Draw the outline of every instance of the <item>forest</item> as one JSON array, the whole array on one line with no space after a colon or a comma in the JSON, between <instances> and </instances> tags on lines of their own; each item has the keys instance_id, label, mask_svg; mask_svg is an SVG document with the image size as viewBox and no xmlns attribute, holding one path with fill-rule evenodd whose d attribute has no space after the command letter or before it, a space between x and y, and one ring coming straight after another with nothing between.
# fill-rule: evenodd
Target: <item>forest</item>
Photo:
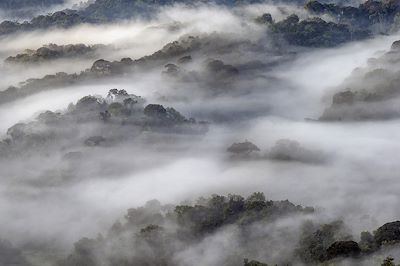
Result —
<instances>
[{"instance_id":1,"label":"forest","mask_svg":"<svg viewBox=\"0 0 400 266\"><path fill-rule=\"evenodd\" d=\"M400 137L400 0L394 0L112 0L13 0L0 3L0 266L313 266L400 266L399 165L397 161Z\"/></svg>"}]
</instances>

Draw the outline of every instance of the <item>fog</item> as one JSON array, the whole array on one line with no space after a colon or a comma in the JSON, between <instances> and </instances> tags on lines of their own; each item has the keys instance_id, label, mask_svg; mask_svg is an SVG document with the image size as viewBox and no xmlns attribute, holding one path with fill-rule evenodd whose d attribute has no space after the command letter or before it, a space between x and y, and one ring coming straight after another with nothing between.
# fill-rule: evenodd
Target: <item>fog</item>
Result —
<instances>
[{"instance_id":1,"label":"fog","mask_svg":"<svg viewBox=\"0 0 400 266\"><path fill-rule=\"evenodd\" d=\"M227 9L205 6L201 6L196 9L185 9L184 13L181 8L168 8L152 21L127 21L116 24L100 25L83 25L63 30L51 30L16 34L0 38L0 44L2 48L0 52L0 61L8 57L20 53L27 49L37 49L44 45L52 43L62 45L83 43L89 45L100 44L111 45L114 49L107 49L99 55L98 59L102 58L108 60L118 60L124 57L130 57L134 59L150 54L160 49L164 45L173 41L187 34L210 34L214 32L220 32L232 38L255 40L264 32L262 28L252 22L244 24L239 21L239 17L249 17L255 12L251 10L237 11L233 12ZM1 83L3 89L11 85L15 85L29 78L39 78L47 74L63 71L69 73L79 72L91 66L93 60L63 60L40 65L32 70L24 67L24 71L14 71L7 66L3 66L0 73L7 78ZM225 25L231 25L231 31L226 31ZM258 9L267 9L269 5L263 5ZM274 14L280 15L279 11L274 8ZM219 18L210 21L209 16ZM208 24L203 22L208 19Z\"/></svg>"},{"instance_id":2,"label":"fog","mask_svg":"<svg viewBox=\"0 0 400 266\"><path fill-rule=\"evenodd\" d=\"M6 20L18 21L22 22L24 21L28 21L35 17L39 15L45 15L61 10L70 9L79 10L83 8L93 1L71 0L64 0L62 1L56 1L52 4L44 4L47 2L45 1L40 4L36 4L39 2L18 1L15 8L7 5L6 3L0 7L0 17L1 21Z\"/></svg>"},{"instance_id":3,"label":"fog","mask_svg":"<svg viewBox=\"0 0 400 266\"><path fill-rule=\"evenodd\" d=\"M0 59L51 43L62 45L82 43L110 45L109 49L100 50L97 58L71 58L43 62L38 65L0 65L1 91L32 78L38 78L58 72L77 73L89 69L97 59L116 60L126 57L136 59L152 54L171 42L189 36L198 36L206 42L199 49L188 52L194 60L187 64L178 64L176 56L146 69L136 70L120 76L101 78L53 87L0 105L0 136L10 138L9 128L16 124L38 121L27 130L49 133L52 141L31 145L23 142L16 144L16 152L0 159L0 238L10 240L17 248L55 250L63 256L70 253L74 243L83 237L95 238L100 233L104 233L131 208L143 206L150 200L157 199L163 204L179 204L216 194L238 194L247 196L256 191L264 192L269 200L289 200L295 204L315 207L315 213L307 216L297 215L282 218L270 223L255 223L249 231L249 238L261 242L240 246L245 239L236 225L226 226L174 254L175 265L220 265L232 259L232 254L241 249L271 263L290 258L299 238L301 224L308 220L323 224L342 219L357 242L361 231L373 231L383 224L400 219L398 190L400 185L397 181L400 168L396 158L400 147L400 119L344 122L316 121L331 104L333 95L344 89L357 74L357 68L369 68L369 58L380 58L400 35L378 35L364 41L352 42L333 48L304 48L282 45L278 54L272 40L272 34L262 25L255 23L254 18L268 11L277 22L293 12L305 19L309 14L292 6L274 6L267 3L234 8L204 5L189 8L180 5L164 8L152 21L135 20L103 25L82 25L63 30L55 29L16 34L0 38ZM35 120L45 110L75 116L69 105L90 94L105 98L113 87L144 98L146 102L174 108L186 117L209 122L207 132L191 133L138 130L135 125L118 126L71 120L56 126ZM324 160L316 162L301 159L284 160L268 157L268 153L281 139L297 141L301 148ZM232 143L248 140L260 147L259 155L254 159L237 160L230 158L227 149ZM215 58L238 69L238 77L216 76L206 63ZM102 135L120 139L110 146L88 147L83 144L87 137ZM164 66L167 62L179 65L178 75L166 75ZM82 152L79 162L69 161L65 156L72 152ZM51 265L53 259L46 257L35 265ZM399 258L397 248L382 252ZM373 265L368 257L363 265ZM257 234L267 237L260 241ZM77 4L71 0L68 5ZM270 252L262 253L268 247Z\"/></svg>"}]
</instances>

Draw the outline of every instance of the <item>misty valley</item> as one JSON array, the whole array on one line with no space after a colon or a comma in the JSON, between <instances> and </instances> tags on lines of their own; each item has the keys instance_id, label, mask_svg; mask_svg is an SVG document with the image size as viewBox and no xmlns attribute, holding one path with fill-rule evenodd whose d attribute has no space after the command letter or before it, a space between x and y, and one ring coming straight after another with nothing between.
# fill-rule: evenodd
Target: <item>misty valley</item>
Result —
<instances>
[{"instance_id":1,"label":"misty valley","mask_svg":"<svg viewBox=\"0 0 400 266\"><path fill-rule=\"evenodd\" d=\"M400 144L400 0L151 0L0 0L0 266L286 266L319 265L400 266L400 166L398 159Z\"/></svg>"}]
</instances>

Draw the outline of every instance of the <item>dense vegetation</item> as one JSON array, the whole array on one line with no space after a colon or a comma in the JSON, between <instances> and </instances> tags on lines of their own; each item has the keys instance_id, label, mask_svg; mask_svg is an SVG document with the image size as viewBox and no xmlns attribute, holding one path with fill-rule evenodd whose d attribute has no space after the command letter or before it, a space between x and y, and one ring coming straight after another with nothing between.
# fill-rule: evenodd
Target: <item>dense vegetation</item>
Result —
<instances>
[{"instance_id":1,"label":"dense vegetation","mask_svg":"<svg viewBox=\"0 0 400 266\"><path fill-rule=\"evenodd\" d=\"M231 84L233 80L239 73L238 69L219 60L210 59L204 63L204 67L197 72L195 71L188 72L182 71L188 58L187 54L201 50L213 49L217 46L220 51L234 47L239 45L243 46L243 42L233 43L228 43L224 40L205 37L201 38L192 36L185 36L185 37L167 44L161 49L150 55L144 56L138 59L124 58L118 61L111 62L103 59L96 60L91 67L80 73L69 74L62 72L50 75L37 79L30 79L23 83L18 87L12 86L0 92L0 104L6 103L21 98L46 90L59 88L69 84L74 84L102 79L109 77L120 76L124 74L159 68L165 65L165 76L196 82L203 82L215 91L218 87L222 89ZM170 61L176 61L178 65L171 64ZM68 50L68 46L63 48ZM46 53L49 49L44 49Z\"/></svg>"},{"instance_id":2,"label":"dense vegetation","mask_svg":"<svg viewBox=\"0 0 400 266\"><path fill-rule=\"evenodd\" d=\"M368 63L368 66L362 69L359 69L352 74L353 79L343 85L346 89L341 88L341 90L332 96L332 102L330 107L326 109L320 119L329 121L352 120L392 119L400 117L400 111L397 107L396 103L399 99L400 92L398 88L400 83L399 76L399 72L395 69L399 66L400 60L400 55L399 42L397 41L392 44L391 50L378 58L371 58Z\"/></svg>"},{"instance_id":3,"label":"dense vegetation","mask_svg":"<svg viewBox=\"0 0 400 266\"><path fill-rule=\"evenodd\" d=\"M202 198L195 204L173 206L169 205L163 206L157 201L150 201L144 207L129 209L125 217L125 222L116 222L104 236L100 236L96 239L83 238L75 244L74 251L58 265L69 266L84 265L91 266L103 264L108 265L174 265L178 253L190 245L195 245L217 231L233 225L244 236L240 245L243 250L237 250L237 254L230 254L227 263L231 265L240 265L247 246L252 241L257 241L250 236L246 236L246 232L256 223L272 223L277 220L292 215L303 215L313 213L313 208L304 208L287 201L274 201L266 200L263 193L254 193L247 198L237 195L220 196L216 195L206 199ZM253 262L245 261L245 265L264 265Z\"/></svg>"},{"instance_id":4,"label":"dense vegetation","mask_svg":"<svg viewBox=\"0 0 400 266\"><path fill-rule=\"evenodd\" d=\"M49 5L58 4L62 4L66 1L62 0L4 0L0 1L0 9L11 9L9 10L17 9L21 9L35 7L41 6L42 7L48 7Z\"/></svg>"},{"instance_id":5,"label":"dense vegetation","mask_svg":"<svg viewBox=\"0 0 400 266\"><path fill-rule=\"evenodd\" d=\"M385 266L395 266L395 259L387 254L400 246L400 221L393 221L398 213L378 210L378 204L396 202L396 167L380 158L392 143L393 133L386 139L373 136L376 146L355 151L348 147L351 138L344 143L339 141L347 126L317 122L396 119L400 118L400 41L394 42L390 50L370 59L366 67L355 69L349 78L336 88L325 89L326 108L321 116L321 106L304 108L305 103L313 103L322 96L305 87L323 78L308 72L301 78L295 68L314 63L334 50L349 51L344 44L394 32L400 25L399 4L397 0L367 1L357 7L311 1L297 10L280 6L271 12L280 13L276 17L247 6L242 10L238 5L260 2L256 0L216 0L215 4L224 6L220 12L231 21L239 22L248 33L213 32L214 26L202 33L201 27L217 25L203 20L194 26L187 20L172 29L161 24L161 32L179 37L174 41L156 40L158 46L145 47L150 54L131 58L132 46L150 42L136 39L131 43L127 31L111 32L121 47L80 44L61 45L51 44L17 54L10 44L0 53L7 58L0 72L14 74L0 90L0 118L4 131L0 139L0 194L6 218L0 220L15 222L10 227L17 236L7 234L8 225L2 225L2 234L14 243L0 238L0 266L41 266L48 262L55 266L159 266L204 265L238 266L299 265L364 265L365 261L374 261ZM5 35L41 29L68 28L84 23L109 23L140 16L148 19L165 6L182 3L195 6L210 1L178 0L96 0L79 10L66 10L35 17L28 22L5 21L0 24L0 36L4 43L22 37ZM285 200L270 200L260 191L246 197L236 194L218 195L210 193L247 193L255 189L272 191L271 198L281 195L316 203L322 198L322 208L304 207ZM57 4L63 1L2 1L0 8L9 9ZM73 66L65 72L54 73L52 67L68 62L58 59L73 59L71 65L83 58L93 60L91 66L83 70ZM200 193L209 194L196 200L164 205L155 199L138 208L138 202L155 195L174 200L187 197L191 200ZM120 204L132 204L125 216L110 226L111 209ZM35 67L46 73L12 86L23 79L11 71L26 68L35 73ZM100 96L82 90L108 90L110 82L148 96L144 99L123 89L112 89L106 95ZM43 111L43 105L60 106L52 97L75 96L72 104L62 102L64 109ZM152 38L159 33L158 24L144 27L138 38ZM356 200L357 193L374 195L363 198L369 200L385 195L373 208ZM65 217L43 214L48 206L68 213ZM355 136L357 148L369 143L371 135ZM303 121L303 114L310 111L320 115L319 119ZM350 182L348 192L334 192L348 185L341 176ZM87 236L82 232L86 225L94 228ZM233 142L246 137L257 139L257 145L248 140ZM366 188L359 180L370 182L372 188ZM347 225L360 218L360 226ZM49 253L52 258L42 260L43 253ZM324 208L335 210L334 214L325 212ZM75 231L73 236L58 235ZM34 114L30 119L22 110ZM354 217L343 216L353 211ZM360 216L371 211L371 216ZM377 227L388 219L392 221ZM57 252L51 250L53 243Z\"/></svg>"},{"instance_id":6,"label":"dense vegetation","mask_svg":"<svg viewBox=\"0 0 400 266\"><path fill-rule=\"evenodd\" d=\"M398 14L400 10L400 6L398 5L398 1L394 0L382 1L378 1L368 0L356 7L348 6L343 6L332 4L326 4L315 1L310 1L305 4L306 9L317 15L326 14L331 16L341 23L346 23L352 27L364 29L366 28L370 28L376 31L380 31L385 32L392 29L392 23L398 23ZM376 25L375 28L372 26Z\"/></svg>"},{"instance_id":7,"label":"dense vegetation","mask_svg":"<svg viewBox=\"0 0 400 266\"><path fill-rule=\"evenodd\" d=\"M288 162L297 162L309 164L320 164L324 163L327 156L324 152L316 150L309 149L304 147L298 142L293 140L285 139L280 139L268 150L266 152L262 152L256 145L249 141L234 143L226 149L230 156L231 159L242 159L250 160L258 159L256 160L264 159Z\"/></svg>"},{"instance_id":8,"label":"dense vegetation","mask_svg":"<svg viewBox=\"0 0 400 266\"><path fill-rule=\"evenodd\" d=\"M351 30L347 24L338 24L331 22L327 22L318 17L300 21L298 15L291 15L284 20L276 23L272 23L270 27L273 32L283 36L284 39L289 43L293 45L312 47L332 47L354 40L359 40L369 36L368 30Z\"/></svg>"},{"instance_id":9,"label":"dense vegetation","mask_svg":"<svg viewBox=\"0 0 400 266\"><path fill-rule=\"evenodd\" d=\"M305 208L287 201L277 201L267 200L263 193L257 192L244 199L241 195L231 195L226 196L214 195L208 198L200 198L194 203L188 203L181 205L162 205L158 200L151 200L142 207L129 209L124 217L123 222L117 221L112 226L105 234L100 234L95 238L89 238L85 237L76 242L70 255L58 261L57 265L61 266L134 265L176 265L181 255L187 248L196 246L218 234L228 235L235 229L235 235L240 236L237 249L231 251L223 261L228 265L263 266L271 265L260 261L247 259L251 257L263 257L273 250L262 249L263 245L270 245L269 235L256 235L249 233L260 225L265 226L271 225L278 220L290 217L311 217L315 210L309 206ZM365 258L369 258L382 249L398 244L400 240L400 221L385 224L377 229L373 234L366 232L361 232L361 239L358 243L352 239L350 232L342 221L334 221L330 223L318 223L306 220L300 224L299 235L293 239L297 239L296 248L292 253L285 252L285 257L280 256L272 265L295 265L299 262L309 265L318 265L325 262L339 262L344 259L352 259L354 263ZM29 266L22 253L8 242L3 240L0 244L0 261L6 265L10 264ZM387 266L395 265L393 258L388 257L382 261L382 265ZM281 238L289 236L280 233Z\"/></svg>"},{"instance_id":10,"label":"dense vegetation","mask_svg":"<svg viewBox=\"0 0 400 266\"><path fill-rule=\"evenodd\" d=\"M226 263L230 265L241 265L239 261L244 261L244 266L263 266L267 264L253 260L249 261L246 256L255 256L253 252L247 248L254 242L269 241L246 233L254 225L260 223L265 225L288 216L310 214L314 212L313 208L304 208L293 204L288 201L267 201L263 193L254 193L245 199L238 195L219 196L215 195L207 199L201 198L193 205L162 205L157 201L150 201L144 207L129 209L125 217L125 222L116 222L106 234L94 239L83 238L75 244L74 251L58 265L68 266L85 265L150 265L176 265L176 255L188 246L194 246L217 231L223 232L224 228L232 225L243 234L239 249L228 256ZM317 224L311 221L307 221L302 224L296 250L292 253L291 257L283 258L273 264L285 265L294 263L298 260L308 265L315 265L322 262L346 258L361 259L380 249L382 244L392 245L398 242L400 238L400 222L388 223L377 229L373 236L368 232L362 232L360 243L355 242L342 220L326 224ZM268 254L269 250L262 251Z\"/></svg>"},{"instance_id":11,"label":"dense vegetation","mask_svg":"<svg viewBox=\"0 0 400 266\"><path fill-rule=\"evenodd\" d=\"M23 53L8 57L5 61L6 63L17 64L27 64L25 63L33 64L48 61L60 59L85 58L94 58L98 56L98 50L107 48L105 45L91 45L77 44L63 45L49 44L41 47L36 50L27 50Z\"/></svg>"},{"instance_id":12,"label":"dense vegetation","mask_svg":"<svg viewBox=\"0 0 400 266\"><path fill-rule=\"evenodd\" d=\"M192 0L153 0L149 1L137 0L97 0L88 7L81 13L92 18L107 21L119 19L128 19L137 16L151 16L160 6L164 6L176 4L186 4L190 5L204 3L213 3L225 6L232 6L244 4L259 3L263 2L263 0L215 0L211 1L205 0L198 1ZM280 1L283 2L298 3L302 4L303 0L295 1L290 0L288 1Z\"/></svg>"},{"instance_id":13,"label":"dense vegetation","mask_svg":"<svg viewBox=\"0 0 400 266\"><path fill-rule=\"evenodd\" d=\"M79 100L75 105L71 104L64 113L47 111L40 114L35 121L27 123L18 123L7 130L7 138L0 142L0 157L14 156L15 154L38 155L38 153L66 152L54 143L63 143L68 147L87 147L116 145L129 139L133 139L143 132L167 132L191 134L203 133L207 128L206 123L198 123L193 119L188 119L172 108L165 108L161 105L153 104L144 105L144 100L140 97L129 94L123 90L112 89L105 98L92 96L87 96ZM129 135L125 136L126 131L130 131Z\"/></svg>"},{"instance_id":14,"label":"dense vegetation","mask_svg":"<svg viewBox=\"0 0 400 266\"><path fill-rule=\"evenodd\" d=\"M0 25L0 35L8 34L23 31L27 31L39 29L56 28L68 28L83 23L93 23L108 22L136 17L151 17L156 14L159 8L166 5L179 4L196 4L198 1L174 0L155 0L151 1L133 0L97 0L81 10L66 10L60 11L47 15L42 15L35 17L31 20L22 23L13 21L3 21ZM223 0L221 1L216 1L216 3L224 5L235 5L236 1ZM8 6L16 8L18 6L9 4ZM250 2L261 2L257 0L249 1Z\"/></svg>"},{"instance_id":15,"label":"dense vegetation","mask_svg":"<svg viewBox=\"0 0 400 266\"><path fill-rule=\"evenodd\" d=\"M58 28L66 28L77 25L83 23L95 23L96 21L92 19L83 16L79 14L73 10L66 10L60 11L47 15L41 15L34 18L28 22L24 22L22 23L14 21L3 21L0 25L0 35L9 34L14 33L20 31L29 31L39 29L45 29L57 27Z\"/></svg>"},{"instance_id":16,"label":"dense vegetation","mask_svg":"<svg viewBox=\"0 0 400 266\"><path fill-rule=\"evenodd\" d=\"M286 39L292 44L304 46L334 46L346 42L367 37L370 31L386 32L397 27L400 21L400 16L395 16L400 12L395 0L378 2L370 0L358 7L344 6L336 4L326 4L315 1L310 1L305 4L305 9L318 16L328 14L335 19L336 23L326 22L319 18L311 18L300 22L295 16L290 16L286 20L276 24L272 29L277 32L284 33ZM154 0L150 1L134 0L96 0L80 11L66 10L45 16L42 15L34 18L29 22L22 23L6 21L0 24L0 34L8 34L13 32L56 27L67 28L82 23L91 23L108 22L136 17L151 17L158 12L159 7L176 4L183 4L190 5L209 2L210 1L174 0ZM259 0L217 0L212 2L220 5L229 6L263 2ZM303 4L304 0L297 3Z\"/></svg>"}]
</instances>

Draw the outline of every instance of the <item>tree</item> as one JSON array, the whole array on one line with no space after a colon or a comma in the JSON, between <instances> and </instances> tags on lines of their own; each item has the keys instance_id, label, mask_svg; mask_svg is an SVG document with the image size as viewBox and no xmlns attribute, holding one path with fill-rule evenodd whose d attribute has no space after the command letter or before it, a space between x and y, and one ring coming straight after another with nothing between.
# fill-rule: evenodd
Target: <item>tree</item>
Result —
<instances>
[{"instance_id":1,"label":"tree","mask_svg":"<svg viewBox=\"0 0 400 266\"><path fill-rule=\"evenodd\" d=\"M228 152L235 155L242 155L247 156L255 152L257 152L261 150L254 144L246 140L245 142L237 143L233 143L231 146L227 148L227 152Z\"/></svg>"},{"instance_id":2,"label":"tree","mask_svg":"<svg viewBox=\"0 0 400 266\"><path fill-rule=\"evenodd\" d=\"M244 259L244 266L268 266L268 264L262 263L258 261L254 260L248 261L248 259Z\"/></svg>"},{"instance_id":3,"label":"tree","mask_svg":"<svg viewBox=\"0 0 400 266\"><path fill-rule=\"evenodd\" d=\"M363 252L370 253L376 250L376 243L374 239L374 237L370 232L366 231L362 232L361 231L360 240L360 244L359 242L360 247Z\"/></svg>"},{"instance_id":4,"label":"tree","mask_svg":"<svg viewBox=\"0 0 400 266\"><path fill-rule=\"evenodd\" d=\"M383 244L399 242L400 240L400 221L397 221L393 222L387 223L377 229L374 236L376 242L379 246Z\"/></svg>"},{"instance_id":5,"label":"tree","mask_svg":"<svg viewBox=\"0 0 400 266\"><path fill-rule=\"evenodd\" d=\"M166 116L167 112L167 111L162 105L156 104L148 104L144 109L144 114L151 117L156 118L161 118Z\"/></svg>"},{"instance_id":6,"label":"tree","mask_svg":"<svg viewBox=\"0 0 400 266\"><path fill-rule=\"evenodd\" d=\"M260 24L269 24L273 23L273 19L271 15L272 14L266 13L262 15L261 16L256 18L256 22Z\"/></svg>"},{"instance_id":7,"label":"tree","mask_svg":"<svg viewBox=\"0 0 400 266\"><path fill-rule=\"evenodd\" d=\"M357 242L349 240L350 241L337 241L330 245L328 249L327 250L327 259L332 259L338 257L355 257L361 254L361 250Z\"/></svg>"},{"instance_id":8,"label":"tree","mask_svg":"<svg viewBox=\"0 0 400 266\"><path fill-rule=\"evenodd\" d=\"M381 265L382 266L396 266L394 262L394 258L390 257L386 257Z\"/></svg>"}]
</instances>

